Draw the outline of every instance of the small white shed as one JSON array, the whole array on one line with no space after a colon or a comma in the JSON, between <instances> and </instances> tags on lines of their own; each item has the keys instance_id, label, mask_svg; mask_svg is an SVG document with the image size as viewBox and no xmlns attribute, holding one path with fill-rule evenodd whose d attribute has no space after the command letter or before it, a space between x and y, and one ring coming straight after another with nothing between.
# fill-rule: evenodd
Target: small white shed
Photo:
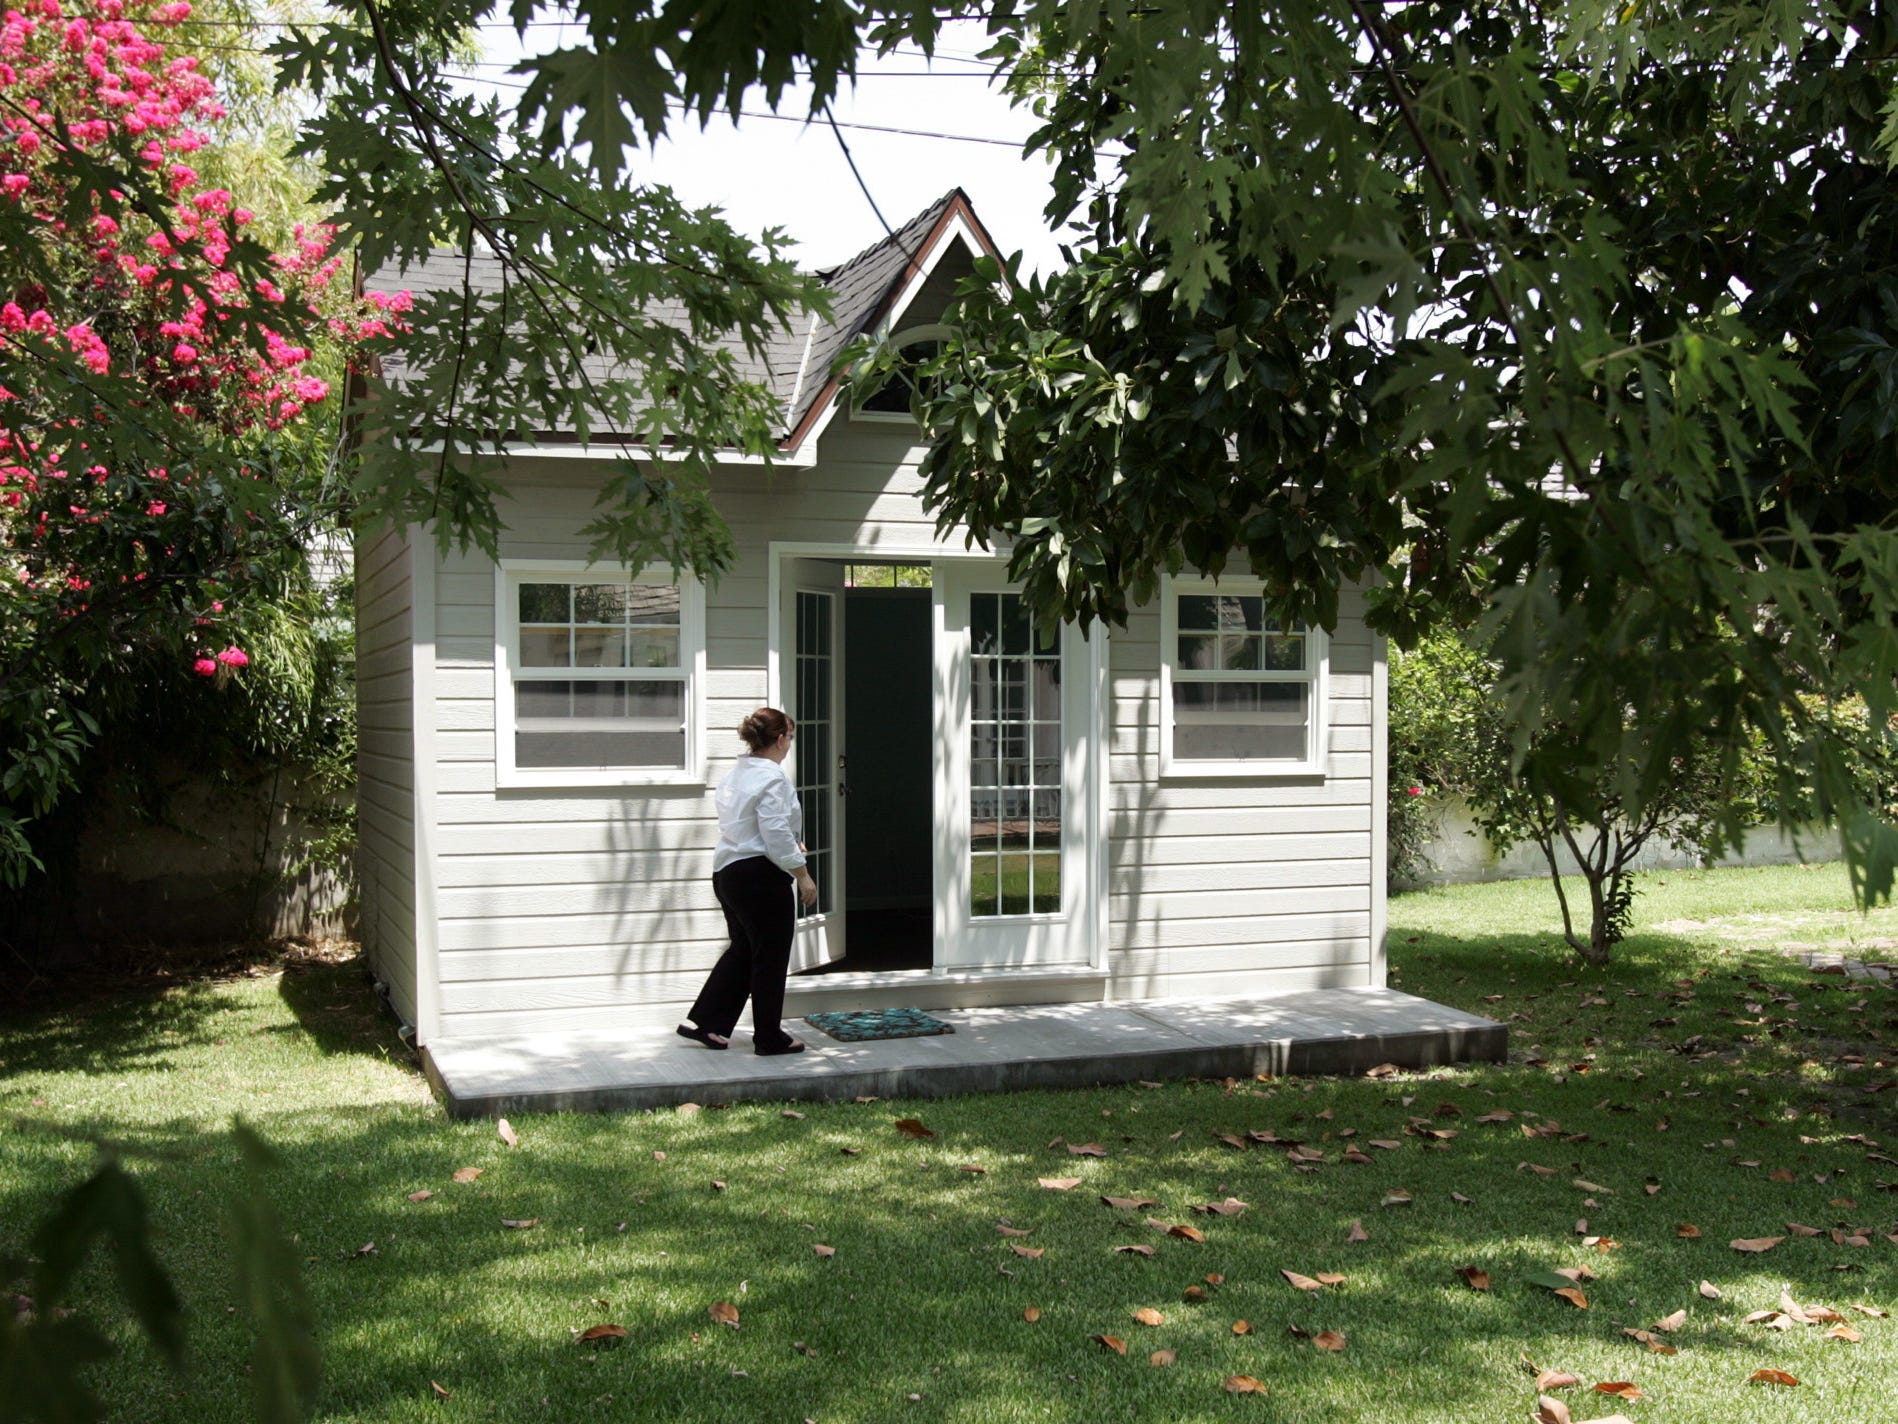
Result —
<instances>
[{"instance_id":1,"label":"small white shed","mask_svg":"<svg viewBox=\"0 0 1898 1424\"><path fill-rule=\"evenodd\" d=\"M1172 582L1123 629L1038 644L1001 560L940 536L919 503L920 435L900 400L847 409L827 375L833 354L859 332L888 328L899 344L932 338L951 290L990 239L958 190L826 278L836 318L808 324L759 374L783 400L785 436L775 470L736 456L720 466L713 493L737 543L736 565L712 590L661 567L638 574L585 562L587 523L603 458L556 431L507 457L500 557L439 553L421 527L368 534L357 546L361 923L367 954L420 1043L651 1025L680 1019L726 941L710 883L714 785L740 747L734 728L759 703L782 705L799 720L794 763L820 902L801 922L786 1012L896 1004L932 1007L1137 999L1224 999L1303 989L1384 984L1385 654L1349 596L1336 633L1272 627L1246 580ZM412 289L462 280L460 256L451 271L412 268L377 285Z\"/></svg>"}]
</instances>

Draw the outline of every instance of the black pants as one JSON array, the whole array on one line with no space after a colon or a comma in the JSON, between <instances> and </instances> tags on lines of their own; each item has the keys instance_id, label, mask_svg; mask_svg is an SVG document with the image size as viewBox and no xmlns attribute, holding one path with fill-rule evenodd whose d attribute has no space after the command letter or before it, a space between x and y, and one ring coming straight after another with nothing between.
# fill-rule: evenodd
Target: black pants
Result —
<instances>
[{"instance_id":1,"label":"black pants","mask_svg":"<svg viewBox=\"0 0 1898 1424\"><path fill-rule=\"evenodd\" d=\"M713 889L727 920L730 944L710 972L689 1016L699 1029L730 1038L748 996L751 1000L754 1046L776 1048L790 1041L780 1026L795 919L795 906L791 877L768 858L759 856L732 863L713 875Z\"/></svg>"}]
</instances>

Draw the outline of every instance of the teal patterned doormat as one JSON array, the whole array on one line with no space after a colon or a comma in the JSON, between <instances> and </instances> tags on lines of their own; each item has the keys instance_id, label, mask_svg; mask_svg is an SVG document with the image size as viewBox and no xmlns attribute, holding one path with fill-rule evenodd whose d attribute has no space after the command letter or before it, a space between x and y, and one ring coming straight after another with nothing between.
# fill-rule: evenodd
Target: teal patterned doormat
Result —
<instances>
[{"instance_id":1,"label":"teal patterned doormat","mask_svg":"<svg viewBox=\"0 0 1898 1424\"><path fill-rule=\"evenodd\" d=\"M814 1028L839 1041L850 1042L948 1034L955 1033L953 1027L916 1009L899 1008L841 1012L824 1012L805 1015L803 1020Z\"/></svg>"}]
</instances>

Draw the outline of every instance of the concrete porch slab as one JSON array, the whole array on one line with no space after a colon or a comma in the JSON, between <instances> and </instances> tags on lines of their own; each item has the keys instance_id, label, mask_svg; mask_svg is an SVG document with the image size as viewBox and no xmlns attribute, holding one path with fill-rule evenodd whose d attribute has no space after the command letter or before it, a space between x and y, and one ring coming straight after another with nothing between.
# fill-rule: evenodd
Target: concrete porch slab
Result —
<instances>
[{"instance_id":1,"label":"concrete porch slab","mask_svg":"<svg viewBox=\"0 0 1898 1424\"><path fill-rule=\"evenodd\" d=\"M956 1028L950 1035L856 1043L838 1042L794 1019L785 1028L810 1045L803 1054L760 1059L742 1030L729 1051L714 1052L677 1037L669 1024L611 1034L544 1035L490 1040L437 1039L422 1050L426 1074L451 1116L469 1118L539 1111L611 1111L696 1102L921 1097L1196 1076L1356 1074L1384 1062L1412 1068L1466 1061L1502 1061L1507 1054L1505 1025L1390 989L1367 988L1311 991L1238 1001L1142 1001L929 1011Z\"/></svg>"}]
</instances>

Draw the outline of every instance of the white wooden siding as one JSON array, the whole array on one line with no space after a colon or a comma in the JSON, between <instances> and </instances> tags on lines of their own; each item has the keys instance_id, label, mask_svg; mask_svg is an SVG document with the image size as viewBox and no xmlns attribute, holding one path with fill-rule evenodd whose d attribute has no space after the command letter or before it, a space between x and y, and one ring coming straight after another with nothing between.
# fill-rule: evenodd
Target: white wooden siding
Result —
<instances>
[{"instance_id":1,"label":"white wooden siding","mask_svg":"<svg viewBox=\"0 0 1898 1424\"><path fill-rule=\"evenodd\" d=\"M914 432L838 419L821 440L819 465L803 471L725 467L715 476L714 495L734 534L736 565L707 594L706 787L579 790L495 789L493 702L494 577L491 564L479 555L448 555L436 575L435 782L439 989L444 1037L663 1022L683 1015L725 943L724 924L708 885L717 822L710 789L740 746L734 728L766 695L768 544L773 541L858 541L866 545L915 548L935 543L934 523L920 508ZM577 530L591 517L600 468L595 462L520 461L507 476L512 496L503 506L503 559L573 559L587 552Z\"/></svg>"},{"instance_id":2,"label":"white wooden siding","mask_svg":"<svg viewBox=\"0 0 1898 1424\"><path fill-rule=\"evenodd\" d=\"M735 725L766 696L768 544L802 540L911 550L936 543L934 521L921 511L913 432L838 418L821 438L817 466L803 470L720 469L713 492L736 540L736 564L707 594L706 787L496 790L494 766L494 570L480 555L447 555L436 571L432 786L436 959L442 1035L464 1036L661 1024L682 1016L726 940L708 881L717 825L710 790L738 748ZM1118 997L1248 993L1367 980L1372 930L1373 641L1349 617L1333 641L1328 776L1295 782L1157 784L1158 617L1149 609L1109 643L1108 847L1108 994ZM506 476L504 559L573 559L586 553L577 531L592 515L597 462L519 461ZM397 768L378 761L385 798L400 792Z\"/></svg>"},{"instance_id":3,"label":"white wooden siding","mask_svg":"<svg viewBox=\"0 0 1898 1424\"><path fill-rule=\"evenodd\" d=\"M402 531L386 530L358 542L356 553L358 748L358 863L363 943L376 973L388 986L395 1008L408 1023L417 1021L417 973L415 929L412 658L412 551Z\"/></svg>"},{"instance_id":4,"label":"white wooden siding","mask_svg":"<svg viewBox=\"0 0 1898 1424\"><path fill-rule=\"evenodd\" d=\"M1373 855L1373 829L1383 810L1375 792L1374 677L1381 650L1363 625L1361 597L1347 593L1332 639L1323 778L1160 781L1160 620L1158 603L1137 611L1111 642L1108 824L1110 982L1117 997L1212 997L1373 982L1373 897L1383 868Z\"/></svg>"}]
</instances>

